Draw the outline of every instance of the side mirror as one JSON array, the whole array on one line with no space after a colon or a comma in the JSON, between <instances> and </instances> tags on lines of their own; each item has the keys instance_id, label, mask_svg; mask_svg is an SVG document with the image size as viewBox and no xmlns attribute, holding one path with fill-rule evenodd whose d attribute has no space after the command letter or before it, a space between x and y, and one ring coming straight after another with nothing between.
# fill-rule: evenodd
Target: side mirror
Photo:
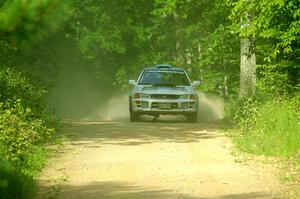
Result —
<instances>
[{"instance_id":1,"label":"side mirror","mask_svg":"<svg viewBox=\"0 0 300 199\"><path fill-rule=\"evenodd\" d=\"M193 87L196 87L200 85L200 81L194 81L192 84Z\"/></svg>"},{"instance_id":2,"label":"side mirror","mask_svg":"<svg viewBox=\"0 0 300 199\"><path fill-rule=\"evenodd\" d=\"M134 80L129 80L129 82L128 83L133 86L134 86L138 83Z\"/></svg>"}]
</instances>

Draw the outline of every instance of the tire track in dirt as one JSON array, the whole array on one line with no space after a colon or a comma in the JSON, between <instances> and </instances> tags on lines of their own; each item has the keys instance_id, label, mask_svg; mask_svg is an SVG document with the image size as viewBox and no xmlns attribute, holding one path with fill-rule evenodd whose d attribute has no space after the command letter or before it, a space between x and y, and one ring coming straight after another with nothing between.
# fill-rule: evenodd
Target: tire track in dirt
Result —
<instances>
[{"instance_id":1,"label":"tire track in dirt","mask_svg":"<svg viewBox=\"0 0 300 199\"><path fill-rule=\"evenodd\" d=\"M230 139L220 132L217 125L200 123L192 124L175 122L159 122L155 123L149 122L134 123L122 122L69 122L64 125L64 132L68 135L73 137L72 141L68 143L58 156L52 159L39 178L39 198L80 199L97 198L120 199L137 199L142 198L157 199L174 199L178 198L201 199L223 199L236 198L249 199L255 198L259 199L280 198L281 186L270 170L260 165L241 163L237 162L231 154L232 148Z\"/></svg>"}]
</instances>

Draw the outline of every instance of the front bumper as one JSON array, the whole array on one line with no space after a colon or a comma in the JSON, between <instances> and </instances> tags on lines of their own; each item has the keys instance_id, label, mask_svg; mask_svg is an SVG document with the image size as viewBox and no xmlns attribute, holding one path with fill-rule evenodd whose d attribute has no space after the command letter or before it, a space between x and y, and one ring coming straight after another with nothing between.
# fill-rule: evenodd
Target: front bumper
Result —
<instances>
[{"instance_id":1,"label":"front bumper","mask_svg":"<svg viewBox=\"0 0 300 199\"><path fill-rule=\"evenodd\" d=\"M139 113L143 114L154 115L160 114L165 115L177 115L181 114L186 115L196 113L198 112L198 101L197 99L193 100L189 99L173 99L175 100L167 99L131 99L132 101L132 110Z\"/></svg>"}]
</instances>

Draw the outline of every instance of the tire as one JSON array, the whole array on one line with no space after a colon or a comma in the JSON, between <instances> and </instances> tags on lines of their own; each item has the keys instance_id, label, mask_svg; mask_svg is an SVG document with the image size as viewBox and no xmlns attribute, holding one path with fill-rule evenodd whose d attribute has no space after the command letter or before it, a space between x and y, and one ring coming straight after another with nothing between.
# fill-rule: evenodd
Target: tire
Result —
<instances>
[{"instance_id":1,"label":"tire","mask_svg":"<svg viewBox=\"0 0 300 199\"><path fill-rule=\"evenodd\" d=\"M188 121L192 123L196 123L197 121L197 115L199 114L195 113L191 113L193 114L190 114L186 116Z\"/></svg>"},{"instance_id":2,"label":"tire","mask_svg":"<svg viewBox=\"0 0 300 199\"><path fill-rule=\"evenodd\" d=\"M138 122L139 120L139 114L134 112L132 108L132 102L130 97L129 100L129 106L130 120L132 122Z\"/></svg>"}]
</instances>

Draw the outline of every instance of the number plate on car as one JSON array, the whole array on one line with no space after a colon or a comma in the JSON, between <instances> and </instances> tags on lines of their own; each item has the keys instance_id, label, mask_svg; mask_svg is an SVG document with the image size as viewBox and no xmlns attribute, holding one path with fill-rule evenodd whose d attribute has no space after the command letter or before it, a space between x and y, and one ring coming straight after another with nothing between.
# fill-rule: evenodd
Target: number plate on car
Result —
<instances>
[{"instance_id":1,"label":"number plate on car","mask_svg":"<svg viewBox=\"0 0 300 199\"><path fill-rule=\"evenodd\" d=\"M171 108L171 104L167 103L159 103L159 108L162 109L170 109Z\"/></svg>"}]
</instances>

